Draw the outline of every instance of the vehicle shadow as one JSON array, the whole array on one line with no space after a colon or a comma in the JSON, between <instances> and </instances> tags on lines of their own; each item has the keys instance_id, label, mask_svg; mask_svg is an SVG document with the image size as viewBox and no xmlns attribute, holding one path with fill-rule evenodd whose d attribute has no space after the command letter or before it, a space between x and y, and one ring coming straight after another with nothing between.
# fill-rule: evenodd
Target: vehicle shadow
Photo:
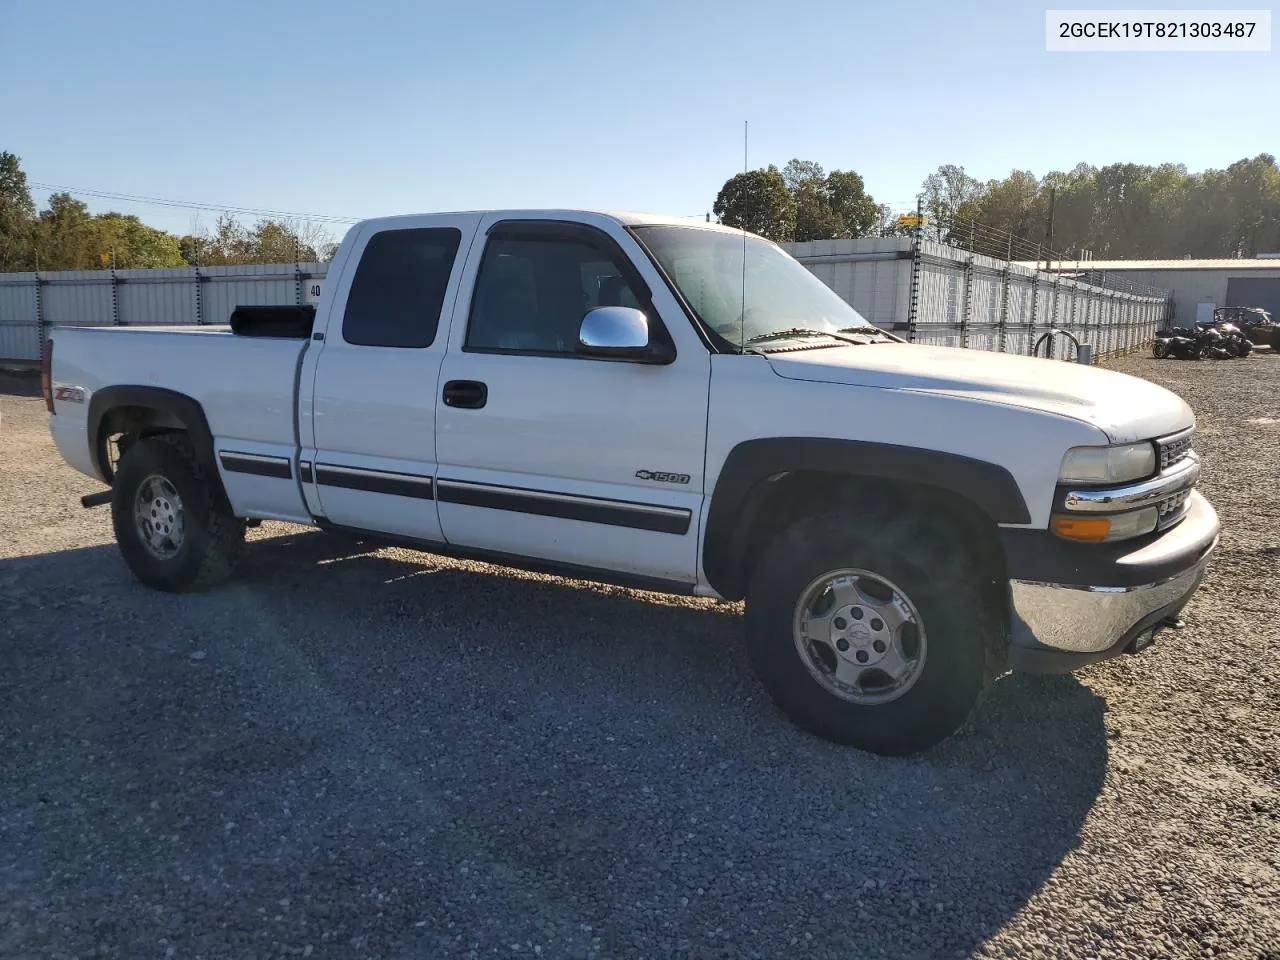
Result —
<instances>
[{"instance_id":1,"label":"vehicle shadow","mask_svg":"<svg viewBox=\"0 0 1280 960\"><path fill-rule=\"evenodd\" d=\"M0 769L0 882L17 892L0 912L15 951L77 952L91 945L137 954L164 938L182 954L266 949L264 923L274 944L356 943L375 956L453 955L537 943L546 955L739 957L786 951L793 956L930 956L972 953L1024 906L1073 846L1103 784L1108 752L1102 701L1073 678L1004 677L993 689L968 730L924 756L895 761L833 746L797 731L767 702L744 660L737 606L646 595L369 547L313 532L257 540L244 579L199 595L165 595L133 583L112 545L0 561L0 734L10 758ZM75 905L54 924L37 922L56 903ZM884 942L884 917L893 916L893 943Z\"/></svg>"}]
</instances>

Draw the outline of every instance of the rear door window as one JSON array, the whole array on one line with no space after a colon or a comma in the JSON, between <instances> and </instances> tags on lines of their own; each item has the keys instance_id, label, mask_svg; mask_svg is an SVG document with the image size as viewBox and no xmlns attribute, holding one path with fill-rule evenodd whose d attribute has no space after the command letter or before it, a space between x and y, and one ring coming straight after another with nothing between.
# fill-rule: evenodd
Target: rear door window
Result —
<instances>
[{"instance_id":1,"label":"rear door window","mask_svg":"<svg viewBox=\"0 0 1280 960\"><path fill-rule=\"evenodd\" d=\"M445 295L461 238L461 232L455 228L411 228L380 231L369 240L362 255L348 295L342 326L343 339L349 344L403 348L420 348L432 345L437 332Z\"/></svg>"}]
</instances>

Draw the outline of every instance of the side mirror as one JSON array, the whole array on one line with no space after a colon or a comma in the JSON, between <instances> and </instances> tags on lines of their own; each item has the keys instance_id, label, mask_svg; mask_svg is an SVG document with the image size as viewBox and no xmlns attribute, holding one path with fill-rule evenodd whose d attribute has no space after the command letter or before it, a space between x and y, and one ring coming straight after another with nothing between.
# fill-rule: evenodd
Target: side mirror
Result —
<instances>
[{"instance_id":1,"label":"side mirror","mask_svg":"<svg viewBox=\"0 0 1280 960\"><path fill-rule=\"evenodd\" d=\"M585 355L650 363L670 363L675 354L664 344L651 342L647 317L643 312L634 308L618 306L606 306L593 309L586 314L580 325L578 351Z\"/></svg>"}]
</instances>

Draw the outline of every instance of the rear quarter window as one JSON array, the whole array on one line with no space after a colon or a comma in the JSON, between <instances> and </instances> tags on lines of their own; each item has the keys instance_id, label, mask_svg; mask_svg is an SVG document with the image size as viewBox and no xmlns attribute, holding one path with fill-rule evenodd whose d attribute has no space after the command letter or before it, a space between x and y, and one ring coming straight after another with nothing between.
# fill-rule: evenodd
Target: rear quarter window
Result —
<instances>
[{"instance_id":1,"label":"rear quarter window","mask_svg":"<svg viewBox=\"0 0 1280 960\"><path fill-rule=\"evenodd\" d=\"M437 332L445 294L461 240L461 232L455 228L411 228L380 231L369 240L361 257L348 296L342 324L342 337L349 344L420 349L432 345Z\"/></svg>"}]
</instances>

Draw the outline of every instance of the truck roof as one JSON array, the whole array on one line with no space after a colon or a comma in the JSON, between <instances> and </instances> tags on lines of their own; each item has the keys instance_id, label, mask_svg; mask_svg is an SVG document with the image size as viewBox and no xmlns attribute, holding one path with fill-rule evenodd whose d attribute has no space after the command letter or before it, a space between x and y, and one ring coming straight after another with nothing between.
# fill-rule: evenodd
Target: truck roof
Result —
<instances>
[{"instance_id":1,"label":"truck roof","mask_svg":"<svg viewBox=\"0 0 1280 960\"><path fill-rule=\"evenodd\" d=\"M390 224L412 217L467 215L494 215L516 219L608 219L627 226L654 225L671 225L690 226L737 234L741 232L737 229L706 221L699 218L653 213L596 209L564 208L542 209L500 209L457 211L437 211L372 218L363 222L377 225Z\"/></svg>"}]
</instances>

